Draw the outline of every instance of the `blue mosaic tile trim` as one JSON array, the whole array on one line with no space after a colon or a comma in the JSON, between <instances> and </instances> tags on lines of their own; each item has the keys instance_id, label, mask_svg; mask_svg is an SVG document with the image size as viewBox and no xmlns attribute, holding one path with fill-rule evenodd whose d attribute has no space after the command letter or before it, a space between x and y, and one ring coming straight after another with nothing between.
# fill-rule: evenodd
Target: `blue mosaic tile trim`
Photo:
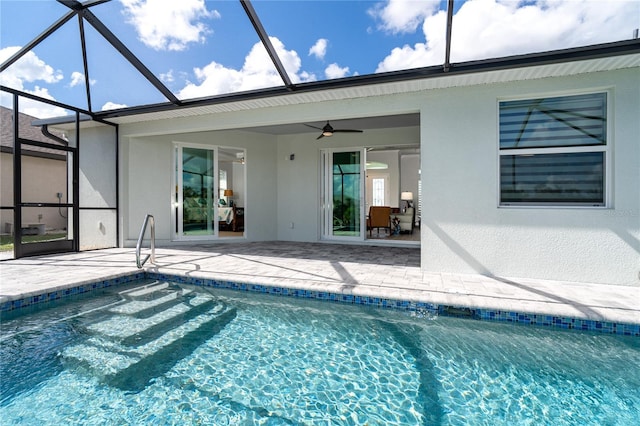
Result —
<instances>
[{"instance_id":1,"label":"blue mosaic tile trim","mask_svg":"<svg viewBox=\"0 0 640 426\"><path fill-rule=\"evenodd\" d=\"M165 280L180 284L184 284L274 295L288 297L323 300L338 303L372 306L379 308L404 310L414 312L419 315L436 315L488 321L510 322L519 324L603 333L610 334L640 337L640 324L629 324L553 316L541 314L532 314L495 310L451 306L367 296L362 296L289 288L222 280L207 279L148 272L140 272L133 274L87 284L7 302L0 305L0 312L10 311L100 289L143 279Z\"/></svg>"},{"instance_id":2,"label":"blue mosaic tile trim","mask_svg":"<svg viewBox=\"0 0 640 426\"><path fill-rule=\"evenodd\" d=\"M609 334L613 334L640 337L640 324L628 324L594 320L560 317L541 314L527 314L503 311L496 311L481 309L474 309L472 314L475 319L518 323L523 324L574 330L593 331Z\"/></svg>"},{"instance_id":3,"label":"blue mosaic tile trim","mask_svg":"<svg viewBox=\"0 0 640 426\"><path fill-rule=\"evenodd\" d=\"M97 290L131 282L145 278L145 272L140 272L131 275L123 276L90 283L86 283L81 285L58 290L11 301L0 304L0 312L7 312L43 303L50 302L85 293Z\"/></svg>"},{"instance_id":4,"label":"blue mosaic tile trim","mask_svg":"<svg viewBox=\"0 0 640 426\"><path fill-rule=\"evenodd\" d=\"M146 277L158 280L164 280L178 283L268 294L290 297L313 299L342 303L372 306L380 308L386 308L413 311L419 314L465 318L486 321L497 321L573 330L590 331L611 334L640 337L640 324L629 324L553 316L541 314L530 314L506 311L437 305L423 302L416 302L382 298L341 294L317 291L275 287L255 284L178 276L148 272Z\"/></svg>"},{"instance_id":5,"label":"blue mosaic tile trim","mask_svg":"<svg viewBox=\"0 0 640 426\"><path fill-rule=\"evenodd\" d=\"M176 276L158 273L148 272L146 277L154 280L165 281L170 281L174 283L233 290L266 294L288 297L311 299L340 303L372 306L382 308L407 310L433 314L437 314L437 306L430 303L406 301L376 297L360 296L319 291L279 287L230 281L196 278L184 276Z\"/></svg>"}]
</instances>

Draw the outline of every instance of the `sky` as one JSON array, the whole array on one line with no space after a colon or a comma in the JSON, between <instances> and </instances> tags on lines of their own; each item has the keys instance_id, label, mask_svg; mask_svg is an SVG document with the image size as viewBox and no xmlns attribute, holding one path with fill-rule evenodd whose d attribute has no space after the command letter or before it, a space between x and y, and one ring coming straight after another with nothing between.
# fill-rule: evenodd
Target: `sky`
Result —
<instances>
[{"instance_id":1,"label":"sky","mask_svg":"<svg viewBox=\"0 0 640 426\"><path fill-rule=\"evenodd\" d=\"M253 0L252 4L293 83L332 79L444 64L447 1L431 0L324 0ZM113 0L90 9L98 18L180 99L191 99L284 85L238 0ZM451 63L546 51L630 39L640 24L640 0L454 0ZM2 85L81 108L96 111L167 102L166 98L143 77L88 23L84 21L91 102L88 106L78 20L74 18L0 75ZM4 62L67 12L67 8L54 0L0 0L0 62ZM19 109L40 119L69 113L40 102L23 101ZM11 97L2 92L0 102L4 106L11 106Z\"/></svg>"}]
</instances>

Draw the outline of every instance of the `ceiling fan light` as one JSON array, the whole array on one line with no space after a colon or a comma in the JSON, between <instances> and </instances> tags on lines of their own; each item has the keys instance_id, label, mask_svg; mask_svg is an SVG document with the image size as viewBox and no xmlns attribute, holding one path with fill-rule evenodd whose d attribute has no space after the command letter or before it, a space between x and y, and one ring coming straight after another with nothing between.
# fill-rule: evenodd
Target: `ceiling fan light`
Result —
<instances>
[{"instance_id":1,"label":"ceiling fan light","mask_svg":"<svg viewBox=\"0 0 640 426\"><path fill-rule=\"evenodd\" d=\"M326 137L329 137L333 135L333 132L331 131L325 131L327 130L323 131L322 135Z\"/></svg>"}]
</instances>

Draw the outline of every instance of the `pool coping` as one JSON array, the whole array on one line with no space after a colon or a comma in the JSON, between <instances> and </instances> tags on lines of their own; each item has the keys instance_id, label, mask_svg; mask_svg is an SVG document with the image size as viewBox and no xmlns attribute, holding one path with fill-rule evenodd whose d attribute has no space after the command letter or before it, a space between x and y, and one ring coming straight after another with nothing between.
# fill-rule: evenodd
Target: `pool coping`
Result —
<instances>
[{"instance_id":1,"label":"pool coping","mask_svg":"<svg viewBox=\"0 0 640 426\"><path fill-rule=\"evenodd\" d=\"M544 313L537 313L445 304L426 301L360 294L355 294L347 288L336 291L305 289L292 286L278 286L266 284L184 275L170 274L145 270L134 272L126 272L95 280L91 280L53 287L44 291L34 291L24 294L0 297L0 314L16 311L33 306L128 283L143 279L166 281L183 284L273 295L277 296L319 300L337 303L368 306L385 309L391 309L415 312L419 314L462 318L473 320L501 322L558 329L585 331L624 336L640 337L640 324L603 320L562 316Z\"/></svg>"}]
</instances>

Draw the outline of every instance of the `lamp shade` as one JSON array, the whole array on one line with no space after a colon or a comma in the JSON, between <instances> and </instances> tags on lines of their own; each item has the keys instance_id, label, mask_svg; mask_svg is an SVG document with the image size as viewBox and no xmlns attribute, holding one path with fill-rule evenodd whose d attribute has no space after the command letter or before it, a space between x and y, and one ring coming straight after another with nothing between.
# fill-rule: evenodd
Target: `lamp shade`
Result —
<instances>
[{"instance_id":1,"label":"lamp shade","mask_svg":"<svg viewBox=\"0 0 640 426\"><path fill-rule=\"evenodd\" d=\"M413 201L413 193L411 192L402 192L401 195L401 200L404 201Z\"/></svg>"},{"instance_id":2,"label":"lamp shade","mask_svg":"<svg viewBox=\"0 0 640 426\"><path fill-rule=\"evenodd\" d=\"M225 189L224 192L224 196L227 197L233 196L233 190L229 189Z\"/></svg>"}]
</instances>

